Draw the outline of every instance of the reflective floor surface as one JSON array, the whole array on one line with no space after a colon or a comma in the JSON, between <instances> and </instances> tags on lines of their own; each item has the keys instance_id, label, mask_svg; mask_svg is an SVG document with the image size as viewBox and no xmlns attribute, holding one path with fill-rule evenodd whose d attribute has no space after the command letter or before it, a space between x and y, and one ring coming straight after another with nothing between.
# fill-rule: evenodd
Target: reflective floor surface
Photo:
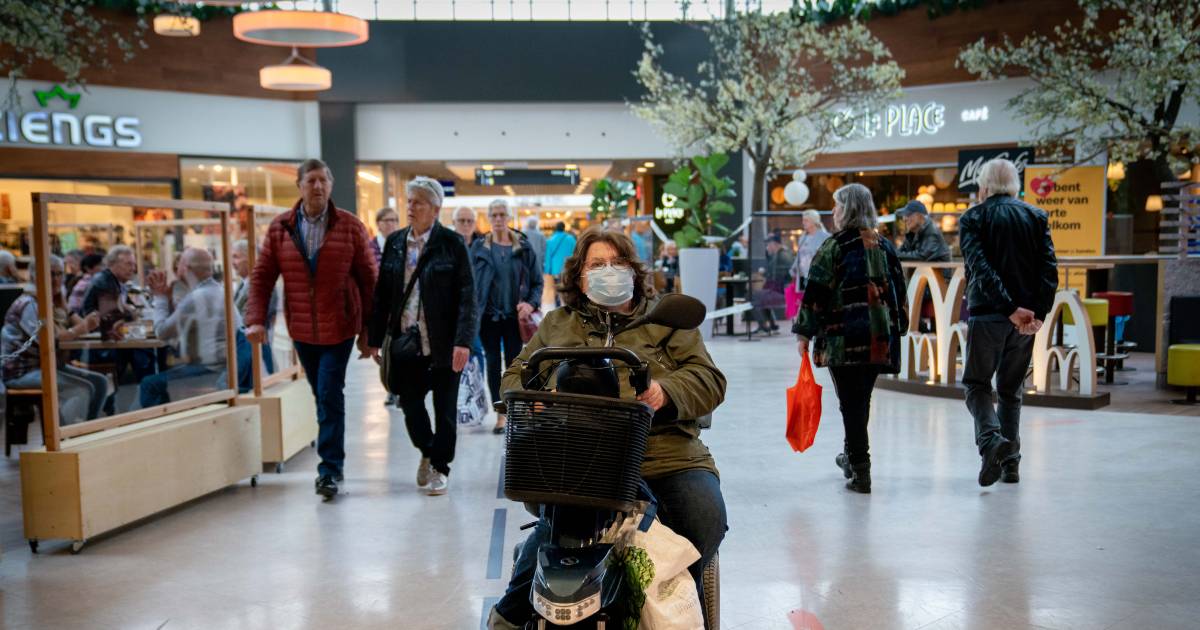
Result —
<instances>
[{"instance_id":1,"label":"reflective floor surface","mask_svg":"<svg viewBox=\"0 0 1200 630\"><path fill-rule=\"evenodd\" d=\"M824 370L818 370L827 413L813 448L794 454L784 440L784 391L796 379L794 345L786 336L755 343L725 338L710 343L711 352L730 380L727 399L704 436L719 464L732 527L721 549L723 628L769 629L1137 629L1196 628L1200 623L1200 415L1170 416L1025 408L1021 484L979 488L971 421L962 403L877 391L871 427L875 493L866 497L845 491L833 460L843 438L832 387ZM34 557L21 538L15 456L0 465L3 556L0 560L0 627L72 629L365 628L474 629L508 578L509 553L529 518L520 507L498 497L502 438L487 432L461 434L448 497L427 498L413 487L418 453L409 445L399 410L385 409L374 366L356 361L349 379L347 494L325 505L312 492L316 456L307 449L281 475L264 474L257 489L244 483L91 543L76 557L64 543L46 542Z\"/></svg>"}]
</instances>

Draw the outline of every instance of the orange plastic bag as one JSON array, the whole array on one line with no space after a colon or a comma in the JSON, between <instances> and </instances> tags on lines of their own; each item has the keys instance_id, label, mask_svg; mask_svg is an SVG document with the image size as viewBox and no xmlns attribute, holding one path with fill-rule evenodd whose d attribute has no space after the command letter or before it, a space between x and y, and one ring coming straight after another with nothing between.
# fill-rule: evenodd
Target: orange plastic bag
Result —
<instances>
[{"instance_id":1,"label":"orange plastic bag","mask_svg":"<svg viewBox=\"0 0 1200 630\"><path fill-rule=\"evenodd\" d=\"M819 425L821 414L822 387L815 382L809 354L806 350L802 356L801 365L796 384L787 390L787 403L788 407L786 439L795 451L802 452L813 444Z\"/></svg>"}]
</instances>

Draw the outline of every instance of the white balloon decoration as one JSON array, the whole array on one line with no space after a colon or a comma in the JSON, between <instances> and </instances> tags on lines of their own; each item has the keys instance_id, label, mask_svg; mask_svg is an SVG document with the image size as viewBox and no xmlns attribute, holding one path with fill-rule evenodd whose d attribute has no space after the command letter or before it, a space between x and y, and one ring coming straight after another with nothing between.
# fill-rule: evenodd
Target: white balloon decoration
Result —
<instances>
[{"instance_id":1,"label":"white balloon decoration","mask_svg":"<svg viewBox=\"0 0 1200 630\"><path fill-rule=\"evenodd\" d=\"M806 172L802 169L798 169L793 172L793 181L797 182L801 182L805 181L807 176Z\"/></svg>"},{"instance_id":2,"label":"white balloon decoration","mask_svg":"<svg viewBox=\"0 0 1200 630\"><path fill-rule=\"evenodd\" d=\"M792 206L799 206L805 203L809 196L809 188L801 181L794 180L786 185L784 189L784 197L788 204Z\"/></svg>"}]
</instances>

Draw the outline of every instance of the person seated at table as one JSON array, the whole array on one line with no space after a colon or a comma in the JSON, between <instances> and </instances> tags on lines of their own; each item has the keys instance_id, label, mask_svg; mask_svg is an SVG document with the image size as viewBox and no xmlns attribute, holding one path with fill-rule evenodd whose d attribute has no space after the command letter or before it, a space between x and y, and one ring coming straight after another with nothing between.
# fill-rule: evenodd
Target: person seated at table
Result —
<instances>
[{"instance_id":1,"label":"person seated at table","mask_svg":"<svg viewBox=\"0 0 1200 630\"><path fill-rule=\"evenodd\" d=\"M655 270L663 273L666 281L665 292L670 293L675 292L675 282L679 272L678 247L674 241L667 241L663 247L663 252L661 257L655 265Z\"/></svg>"},{"instance_id":2,"label":"person seated at table","mask_svg":"<svg viewBox=\"0 0 1200 630\"><path fill-rule=\"evenodd\" d=\"M124 245L115 245L104 256L104 269L94 275L86 291L79 313L99 312L101 320L99 330L105 341L119 341L124 337L121 324L136 320L140 314L131 302L128 284L137 272L136 258L132 249ZM155 371L155 351L144 349L121 349L115 350L85 351L83 359L87 363L115 363L115 377L119 383L127 365L131 367L136 381L140 381Z\"/></svg>"},{"instance_id":3,"label":"person seated at table","mask_svg":"<svg viewBox=\"0 0 1200 630\"><path fill-rule=\"evenodd\" d=\"M0 250L0 284L21 284L20 274L16 262L16 258L11 252L4 250Z\"/></svg>"},{"instance_id":4,"label":"person seated at table","mask_svg":"<svg viewBox=\"0 0 1200 630\"><path fill-rule=\"evenodd\" d=\"M0 335L0 353L12 357L2 365L4 385L10 389L39 389L43 386L38 333L40 328L36 292L36 269L31 267L30 274L31 284L7 311ZM57 367L60 424L65 425L97 418L109 393L109 380L105 375L72 366L60 358ZM73 340L96 329L100 323L100 315L94 312L85 317L68 313L63 292L64 268L62 258L50 255L51 283L55 337L58 342ZM28 341L29 346L20 351Z\"/></svg>"},{"instance_id":5,"label":"person seated at table","mask_svg":"<svg viewBox=\"0 0 1200 630\"><path fill-rule=\"evenodd\" d=\"M753 306L752 315L758 326L753 334L771 335L779 329L774 312L778 308L782 308L786 305L784 291L791 278L790 273L794 257L790 249L784 246L780 234L774 233L767 237L766 242L767 259L766 266L759 270L763 277L762 289L753 293L752 300Z\"/></svg>"},{"instance_id":6,"label":"person seated at table","mask_svg":"<svg viewBox=\"0 0 1200 630\"><path fill-rule=\"evenodd\" d=\"M897 211L897 217L903 220L905 232L905 240L898 250L897 255L901 261L934 262L946 262L950 260L951 254L950 249L940 229L929 219L927 207L919 201L913 200Z\"/></svg>"},{"instance_id":7,"label":"person seated at table","mask_svg":"<svg viewBox=\"0 0 1200 630\"><path fill-rule=\"evenodd\" d=\"M75 285L82 276L81 263L84 256L83 252L77 249L72 249L63 257L65 270L64 290L64 294L69 296Z\"/></svg>"},{"instance_id":8,"label":"person seated at table","mask_svg":"<svg viewBox=\"0 0 1200 630\"><path fill-rule=\"evenodd\" d=\"M84 299L95 275L104 269L103 256L96 254L84 255L80 263L81 276L76 281L74 285L68 292L67 308L69 312L77 314L82 310Z\"/></svg>"},{"instance_id":9,"label":"person seated at table","mask_svg":"<svg viewBox=\"0 0 1200 630\"><path fill-rule=\"evenodd\" d=\"M140 404L144 408L171 402L167 386L171 381L220 374L227 368L226 350L225 289L214 278L214 262L211 254L203 249L189 248L183 252L180 264L184 280L191 289L171 313L169 306L170 287L163 271L151 272L146 279L153 296L152 305L154 316L156 337L162 341L179 340L181 354L188 362L142 379L140 387ZM240 317L235 314L235 326L240 326Z\"/></svg>"},{"instance_id":10,"label":"person seated at table","mask_svg":"<svg viewBox=\"0 0 1200 630\"><path fill-rule=\"evenodd\" d=\"M249 261L249 242L245 239L235 241L231 249L231 261L238 278L234 286L234 305L239 318L244 321L249 296L251 267ZM278 309L279 295L278 290L272 291L269 302L266 325L267 331L266 342L262 344L262 357L267 373L274 373L275 369L271 343L273 336L273 326ZM250 343L239 330L237 341L240 389L247 385L243 381L252 373L247 369L244 374L241 365L249 368L252 354Z\"/></svg>"}]
</instances>

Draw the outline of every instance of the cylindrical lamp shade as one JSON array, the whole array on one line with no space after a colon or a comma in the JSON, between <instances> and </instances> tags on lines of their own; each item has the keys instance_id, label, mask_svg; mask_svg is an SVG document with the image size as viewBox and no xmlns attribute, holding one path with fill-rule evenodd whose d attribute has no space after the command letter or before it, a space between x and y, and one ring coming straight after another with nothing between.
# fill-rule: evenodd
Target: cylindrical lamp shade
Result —
<instances>
[{"instance_id":1,"label":"cylindrical lamp shade","mask_svg":"<svg viewBox=\"0 0 1200 630\"><path fill-rule=\"evenodd\" d=\"M240 13L234 16L233 25L235 35L238 39L256 44L291 47L332 47L357 45L368 41L368 26L365 20L344 14L312 11L269 10Z\"/></svg>"},{"instance_id":2,"label":"cylindrical lamp shade","mask_svg":"<svg viewBox=\"0 0 1200 630\"><path fill-rule=\"evenodd\" d=\"M310 91L327 90L332 86L332 72L324 67L300 64L283 64L263 67L260 71L260 85L266 89L286 91Z\"/></svg>"},{"instance_id":3,"label":"cylindrical lamp shade","mask_svg":"<svg viewBox=\"0 0 1200 630\"><path fill-rule=\"evenodd\" d=\"M1146 198L1145 210L1148 212L1158 212L1163 210L1163 199L1161 195L1151 195Z\"/></svg>"},{"instance_id":4,"label":"cylindrical lamp shade","mask_svg":"<svg viewBox=\"0 0 1200 630\"><path fill-rule=\"evenodd\" d=\"M152 23L156 34L171 37L191 37L199 35L201 29L199 20L193 17L167 14L156 15Z\"/></svg>"},{"instance_id":5,"label":"cylindrical lamp shade","mask_svg":"<svg viewBox=\"0 0 1200 630\"><path fill-rule=\"evenodd\" d=\"M1106 174L1106 178L1110 180L1122 180L1126 177L1126 173L1124 164L1120 162L1110 162L1107 168Z\"/></svg>"}]
</instances>

